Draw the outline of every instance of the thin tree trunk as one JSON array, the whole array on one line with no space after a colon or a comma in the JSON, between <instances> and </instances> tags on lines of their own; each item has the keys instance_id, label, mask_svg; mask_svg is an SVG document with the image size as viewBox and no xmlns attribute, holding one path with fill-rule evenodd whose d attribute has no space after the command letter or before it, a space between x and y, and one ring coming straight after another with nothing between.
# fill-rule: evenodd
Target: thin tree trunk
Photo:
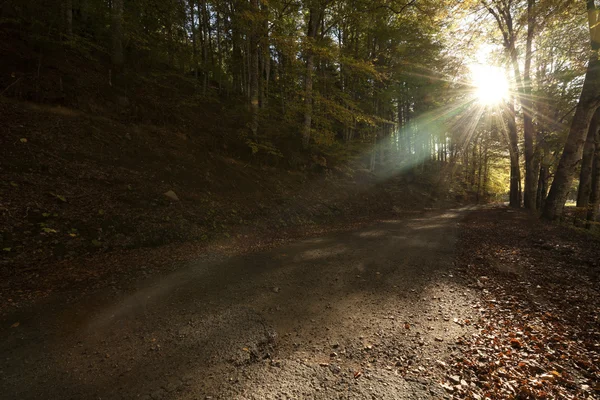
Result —
<instances>
[{"instance_id":1,"label":"thin tree trunk","mask_svg":"<svg viewBox=\"0 0 600 400\"><path fill-rule=\"evenodd\" d=\"M520 182L521 178L520 171L518 147L518 135L515 116L514 103L511 99L508 106L509 113L508 118L509 151L510 157L510 184L509 203L510 207L519 208L521 203L521 197Z\"/></svg>"},{"instance_id":2,"label":"thin tree trunk","mask_svg":"<svg viewBox=\"0 0 600 400\"><path fill-rule=\"evenodd\" d=\"M124 62L123 46L122 42L123 34L122 22L123 18L123 0L112 0L111 20L112 42L112 63L118 70L123 66Z\"/></svg>"},{"instance_id":3,"label":"thin tree trunk","mask_svg":"<svg viewBox=\"0 0 600 400\"><path fill-rule=\"evenodd\" d=\"M209 29L210 19L208 15L206 4L206 0L202 0L200 3L199 15L203 17L198 19L202 22L202 47L203 75L203 95L206 96L208 87L209 79L209 73L208 62L209 56L210 40Z\"/></svg>"},{"instance_id":4,"label":"thin tree trunk","mask_svg":"<svg viewBox=\"0 0 600 400\"><path fill-rule=\"evenodd\" d=\"M586 228L590 230L592 223L597 221L598 214L600 211L600 132L597 132L596 137L595 150L593 162L592 180L591 187L590 202L587 215L587 221Z\"/></svg>"},{"instance_id":5,"label":"thin tree trunk","mask_svg":"<svg viewBox=\"0 0 600 400\"><path fill-rule=\"evenodd\" d=\"M263 22L263 43L262 47L263 53L263 64L264 78L262 94L261 106L265 109L268 105L269 91L269 85L271 69L270 45L269 41L268 16L268 5L265 3L263 7L265 11L266 15Z\"/></svg>"},{"instance_id":6,"label":"thin tree trunk","mask_svg":"<svg viewBox=\"0 0 600 400\"><path fill-rule=\"evenodd\" d=\"M64 6L65 29L65 35L70 38L72 36L73 32L73 1L71 0L64 0L63 6Z\"/></svg>"},{"instance_id":7,"label":"thin tree trunk","mask_svg":"<svg viewBox=\"0 0 600 400\"><path fill-rule=\"evenodd\" d=\"M218 84L219 94L222 90L222 80L223 76L222 65L222 57L221 50L222 52L221 41L221 18L220 13L217 9L216 14L216 29L217 51L217 61L218 65L216 70L219 74L218 79Z\"/></svg>"},{"instance_id":8,"label":"thin tree trunk","mask_svg":"<svg viewBox=\"0 0 600 400\"><path fill-rule=\"evenodd\" d=\"M537 201L536 199L538 209L542 209L545 203L546 197L547 187L549 175L548 167L543 160L539 170L539 175L537 193Z\"/></svg>"},{"instance_id":9,"label":"thin tree trunk","mask_svg":"<svg viewBox=\"0 0 600 400\"><path fill-rule=\"evenodd\" d=\"M196 35L195 16L194 12L195 4L195 0L190 0L189 2L191 22L191 34L192 44L193 56L194 74L196 81L198 78L198 67L197 50Z\"/></svg>"},{"instance_id":10,"label":"thin tree trunk","mask_svg":"<svg viewBox=\"0 0 600 400\"><path fill-rule=\"evenodd\" d=\"M258 134L258 124L259 102L259 60L260 56L259 35L259 27L260 25L256 20L252 27L250 43L250 55L251 59L250 72L250 102L252 117L251 126L252 135L256 141ZM260 0L252 0L253 13L258 17L260 13Z\"/></svg>"},{"instance_id":11,"label":"thin tree trunk","mask_svg":"<svg viewBox=\"0 0 600 400\"><path fill-rule=\"evenodd\" d=\"M81 16L81 21L84 25L88 23L89 11L89 0L80 0L79 3L80 12Z\"/></svg>"},{"instance_id":12,"label":"thin tree trunk","mask_svg":"<svg viewBox=\"0 0 600 400\"><path fill-rule=\"evenodd\" d=\"M307 35L307 50L305 78L304 120L303 125L302 146L306 149L308 148L310 141L311 131L312 113L313 109L312 105L313 101L313 81L314 59L314 52L312 48L316 37L321 17L321 10L313 6L310 11Z\"/></svg>"},{"instance_id":13,"label":"thin tree trunk","mask_svg":"<svg viewBox=\"0 0 600 400\"><path fill-rule=\"evenodd\" d=\"M582 157L576 206L579 208L586 208L590 201L592 179L592 175L594 156L596 145L596 138L599 127L600 110L597 110L591 120L583 150Z\"/></svg>"},{"instance_id":14,"label":"thin tree trunk","mask_svg":"<svg viewBox=\"0 0 600 400\"><path fill-rule=\"evenodd\" d=\"M484 153L484 162L483 160L484 167L484 171L482 193L483 194L486 199L487 197L487 192L489 177L488 178L489 172L489 146L487 141L486 141Z\"/></svg>"},{"instance_id":15,"label":"thin tree trunk","mask_svg":"<svg viewBox=\"0 0 600 400\"><path fill-rule=\"evenodd\" d=\"M527 0L527 28L526 49L523 76L523 80L519 98L523 111L523 122L525 157L525 177L524 200L525 209L536 210L536 192L537 180L536 171L534 168L534 128L532 116L533 110L533 102L531 94L531 81L530 76L532 53L532 44L535 26L535 18L534 9L535 0ZM518 69L518 64L515 64L515 68ZM512 62L516 62L516 58Z\"/></svg>"}]
</instances>

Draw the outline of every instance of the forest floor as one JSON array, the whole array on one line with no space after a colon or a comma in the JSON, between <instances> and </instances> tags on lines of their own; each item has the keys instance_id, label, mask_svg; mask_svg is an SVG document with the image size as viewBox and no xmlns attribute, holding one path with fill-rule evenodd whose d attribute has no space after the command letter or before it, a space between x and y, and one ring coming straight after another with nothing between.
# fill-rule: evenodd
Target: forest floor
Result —
<instances>
[{"instance_id":1,"label":"forest floor","mask_svg":"<svg viewBox=\"0 0 600 400\"><path fill-rule=\"evenodd\" d=\"M323 235L312 235L258 250L205 253L183 263L153 271L137 269L138 273L86 292L74 288L8 314L0 324L0 385L7 398L120 399L312 399L545 398L595 399L600 396L599 324L600 250L598 239L573 229L542 223L525 213L498 207L422 212L380 218Z\"/></svg>"},{"instance_id":2,"label":"forest floor","mask_svg":"<svg viewBox=\"0 0 600 400\"><path fill-rule=\"evenodd\" d=\"M70 108L14 101L0 97L0 193L0 314L16 310L58 291L75 286L87 291L115 275L137 275L139 268L162 269L171 261L183 262L212 249L255 249L310 234L339 229L383 215L392 216L447 204L445 197L434 193L436 185L425 178L413 183L398 169L389 168L376 175L361 169L359 165L314 170L307 166L304 170L240 160L206 142L213 137L220 137L218 132L194 132L101 116ZM209 115L208 120L221 120L215 115Z\"/></svg>"}]
</instances>

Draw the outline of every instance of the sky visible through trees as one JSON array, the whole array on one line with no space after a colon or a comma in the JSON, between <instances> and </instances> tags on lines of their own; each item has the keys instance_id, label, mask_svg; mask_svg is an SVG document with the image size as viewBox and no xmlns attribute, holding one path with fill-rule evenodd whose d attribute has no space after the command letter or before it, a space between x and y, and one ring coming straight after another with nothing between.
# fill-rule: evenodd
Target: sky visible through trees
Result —
<instances>
[{"instance_id":1,"label":"sky visible through trees","mask_svg":"<svg viewBox=\"0 0 600 400\"><path fill-rule=\"evenodd\" d=\"M594 1L536 0L374 0L288 0L167 0L63 0L59 3L27 0L2 3L3 21L7 31L28 41L42 52L61 46L100 63L111 86L142 77L155 81L174 74L188 81L188 104L214 101L237 106L245 122L238 130L239 143L256 157L270 163L283 159L293 164L293 153L311 156L321 164L361 160L370 171L435 173L445 182L460 181L460 190L498 199L506 192L511 205L540 213L548 219L560 219L566 200L577 198L577 205L588 225L596 219L599 199L597 125L590 122L598 106L597 52L598 48L598 9Z\"/></svg>"}]
</instances>

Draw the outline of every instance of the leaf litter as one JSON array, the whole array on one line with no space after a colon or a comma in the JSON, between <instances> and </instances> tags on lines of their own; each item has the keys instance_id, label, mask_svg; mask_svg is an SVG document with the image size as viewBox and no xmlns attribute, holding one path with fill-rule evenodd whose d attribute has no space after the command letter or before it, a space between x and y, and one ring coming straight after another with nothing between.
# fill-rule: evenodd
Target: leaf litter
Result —
<instances>
[{"instance_id":1,"label":"leaf litter","mask_svg":"<svg viewBox=\"0 0 600 400\"><path fill-rule=\"evenodd\" d=\"M570 227L544 224L525 212L509 213L504 207L471 212L464 221L459 247L457 266L464 278L470 279L473 287L481 290L481 300L472 306L480 314L473 323L478 332L461 337L457 342L461 350L449 362L449 376L440 384L452 398L496 399L596 399L600 397L600 244L597 237Z\"/></svg>"}]
</instances>

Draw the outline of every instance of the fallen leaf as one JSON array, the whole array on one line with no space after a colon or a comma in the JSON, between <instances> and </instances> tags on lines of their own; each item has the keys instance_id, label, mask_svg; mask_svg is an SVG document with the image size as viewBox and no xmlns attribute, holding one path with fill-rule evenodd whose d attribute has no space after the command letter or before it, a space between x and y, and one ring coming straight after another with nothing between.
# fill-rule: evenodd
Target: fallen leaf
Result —
<instances>
[{"instance_id":1,"label":"fallen leaf","mask_svg":"<svg viewBox=\"0 0 600 400\"><path fill-rule=\"evenodd\" d=\"M67 202L67 200L65 196L53 193L49 193L53 196L63 202Z\"/></svg>"},{"instance_id":2,"label":"fallen leaf","mask_svg":"<svg viewBox=\"0 0 600 400\"><path fill-rule=\"evenodd\" d=\"M16 322L12 324L11 327L11 328L15 328L19 326L20 324L20 322Z\"/></svg>"}]
</instances>

